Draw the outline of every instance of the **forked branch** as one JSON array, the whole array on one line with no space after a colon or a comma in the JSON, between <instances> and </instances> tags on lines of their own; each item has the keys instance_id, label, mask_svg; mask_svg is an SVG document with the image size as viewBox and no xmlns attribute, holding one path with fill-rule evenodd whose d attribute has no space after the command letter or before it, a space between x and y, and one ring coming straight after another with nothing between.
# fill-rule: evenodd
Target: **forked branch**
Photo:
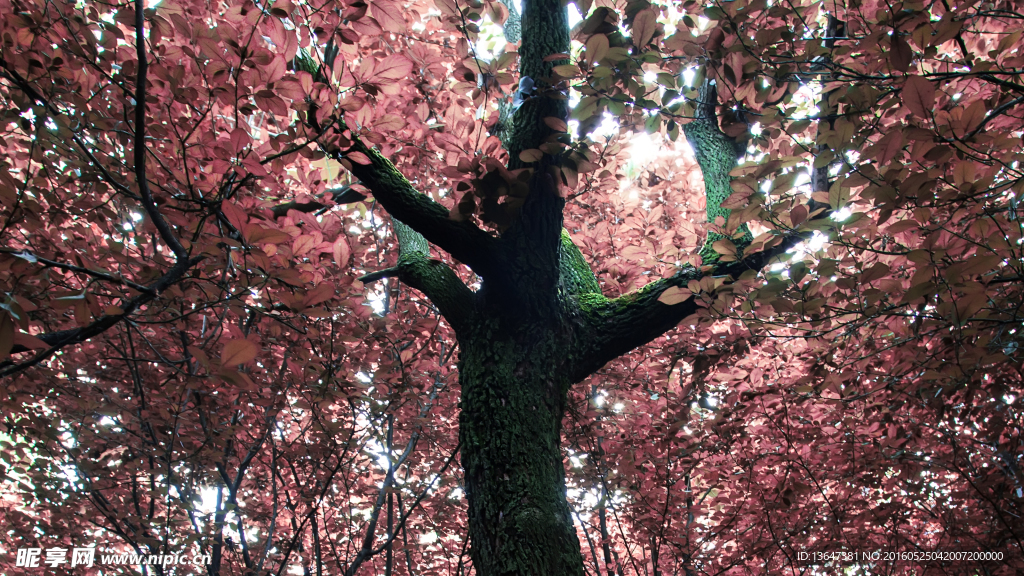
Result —
<instances>
[{"instance_id":1,"label":"forked branch","mask_svg":"<svg viewBox=\"0 0 1024 576\"><path fill-rule=\"evenodd\" d=\"M581 380L611 360L664 334L700 308L696 294L674 304L667 304L660 300L670 288L685 289L690 281L711 277L722 278L725 288L745 274L757 272L798 244L809 239L814 232L807 227L782 234L765 243L763 250L742 256L738 261L722 262L711 248L711 241L716 235L711 234L701 253L710 264L699 269L688 265L669 278L656 281L635 292L610 300L598 294L583 295L578 300L586 323L585 336L578 340L579 353L573 356L584 359L573 369L573 382ZM695 121L683 128L695 151L707 189L708 221L719 215L728 219L729 211L718 206L732 193L730 171L736 166L740 146L719 129L714 109L717 99L713 85L706 80L701 88ZM810 221L828 217L831 212L818 203L811 203L808 208L815 213ZM828 172L818 176L817 186L828 190ZM830 129L822 124L821 130Z\"/></svg>"},{"instance_id":2,"label":"forked branch","mask_svg":"<svg viewBox=\"0 0 1024 576\"><path fill-rule=\"evenodd\" d=\"M372 191L375 199L392 216L423 236L427 241L452 255L456 259L470 267L475 273L485 278L493 272L494 261L492 254L497 239L468 221L457 221L449 218L449 211L426 195L418 192L393 164L378 151L357 140L347 153L358 152L370 159L369 165L351 162L353 175ZM339 160L345 156L338 150L334 154Z\"/></svg>"},{"instance_id":3,"label":"forked branch","mask_svg":"<svg viewBox=\"0 0 1024 576\"><path fill-rule=\"evenodd\" d=\"M390 277L395 277L410 286L424 293L458 333L467 326L474 312L476 295L466 286L450 267L443 262L429 257L429 246L424 237L400 221L392 219L399 245L399 260L397 266L365 275L359 279L364 282L371 282Z\"/></svg>"}]
</instances>

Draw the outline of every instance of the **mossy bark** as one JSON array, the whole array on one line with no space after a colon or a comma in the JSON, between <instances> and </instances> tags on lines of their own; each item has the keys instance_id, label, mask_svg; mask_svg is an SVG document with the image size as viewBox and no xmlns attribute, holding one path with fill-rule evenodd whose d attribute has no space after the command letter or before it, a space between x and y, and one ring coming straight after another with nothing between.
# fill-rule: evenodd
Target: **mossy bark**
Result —
<instances>
[{"instance_id":1,"label":"mossy bark","mask_svg":"<svg viewBox=\"0 0 1024 576\"><path fill-rule=\"evenodd\" d=\"M566 499L565 475L560 444L560 430L569 382L565 374L566 329L558 325L558 317L545 321L538 319L523 321L507 317L487 319L474 325L460 340L460 379L462 390L460 421L461 456L469 505L469 532L475 573L489 576L580 575L584 573L580 546Z\"/></svg>"},{"instance_id":2,"label":"mossy bark","mask_svg":"<svg viewBox=\"0 0 1024 576\"><path fill-rule=\"evenodd\" d=\"M569 53L570 45L567 7L559 0L523 0L523 13L521 18L523 41L519 51L520 58L519 65L520 76L532 78L536 88L535 92L512 116L512 130L503 143L510 156L509 168L520 168L527 165L519 160L519 154L524 150L538 148L556 133L543 119L550 117L568 121L568 105L566 85L552 75L553 66L569 63L568 59L544 60L553 54Z\"/></svg>"},{"instance_id":3,"label":"mossy bark","mask_svg":"<svg viewBox=\"0 0 1024 576\"><path fill-rule=\"evenodd\" d=\"M711 80L705 79L699 88L694 120L683 126L684 134L694 150L696 159L704 177L706 201L706 219L713 224L720 215L724 223L728 221L731 211L720 206L732 193L730 171L734 169L745 152L746 145L724 134L719 127L716 109L718 102L717 90ZM705 263L713 262L719 257L712 247L713 243L720 239L733 239L716 232L709 232L707 240L700 253ZM741 236L735 243L741 245L749 244L753 237L745 224L740 227Z\"/></svg>"}]
</instances>

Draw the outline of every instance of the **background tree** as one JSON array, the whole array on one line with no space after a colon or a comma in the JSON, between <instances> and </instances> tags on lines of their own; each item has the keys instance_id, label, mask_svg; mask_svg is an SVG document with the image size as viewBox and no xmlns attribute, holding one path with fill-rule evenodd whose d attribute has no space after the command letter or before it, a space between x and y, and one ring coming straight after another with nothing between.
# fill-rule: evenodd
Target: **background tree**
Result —
<instances>
[{"instance_id":1,"label":"background tree","mask_svg":"<svg viewBox=\"0 0 1024 576\"><path fill-rule=\"evenodd\" d=\"M864 572L997 574L1022 569L1021 337L1021 162L1024 103L1019 3L589 2L526 1L521 9L521 41L497 27L510 13L502 2L162 2L113 4L0 2L0 94L3 99L0 357L3 378L3 564L13 574L16 548L98 545L102 552L208 554L204 566L143 567L149 573L619 574L786 573L836 569L838 550L881 553L844 563ZM970 557L885 557L885 553L978 552ZM89 573L62 563L54 571Z\"/></svg>"}]
</instances>

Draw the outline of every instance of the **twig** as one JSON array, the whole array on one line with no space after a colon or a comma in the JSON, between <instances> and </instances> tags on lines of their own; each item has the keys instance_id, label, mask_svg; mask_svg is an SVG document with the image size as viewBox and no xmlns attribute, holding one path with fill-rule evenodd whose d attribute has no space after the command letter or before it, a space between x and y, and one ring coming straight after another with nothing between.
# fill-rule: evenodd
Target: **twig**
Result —
<instances>
[{"instance_id":1,"label":"twig","mask_svg":"<svg viewBox=\"0 0 1024 576\"><path fill-rule=\"evenodd\" d=\"M122 277L111 274L74 265L58 262L41 257L26 250L20 250L5 248L0 248L0 252L7 252L32 262L38 262L46 266L88 275L103 280L127 286L140 292L148 293L153 292L152 288L130 281Z\"/></svg>"}]
</instances>

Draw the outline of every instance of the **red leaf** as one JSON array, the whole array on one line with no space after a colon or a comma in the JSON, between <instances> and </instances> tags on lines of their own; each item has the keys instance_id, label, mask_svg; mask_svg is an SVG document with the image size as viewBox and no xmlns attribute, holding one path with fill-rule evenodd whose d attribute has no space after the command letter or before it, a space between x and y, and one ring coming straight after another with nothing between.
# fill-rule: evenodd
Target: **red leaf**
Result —
<instances>
[{"instance_id":1,"label":"red leaf","mask_svg":"<svg viewBox=\"0 0 1024 576\"><path fill-rule=\"evenodd\" d=\"M399 54L391 54L382 60L376 63L373 72L367 81L373 83L384 84L392 83L409 76L413 69L414 63L406 57Z\"/></svg>"},{"instance_id":2,"label":"red leaf","mask_svg":"<svg viewBox=\"0 0 1024 576\"><path fill-rule=\"evenodd\" d=\"M894 33L891 39L890 62L895 69L901 72L908 71L913 59L913 51L909 44L902 38L898 34Z\"/></svg>"},{"instance_id":3,"label":"red leaf","mask_svg":"<svg viewBox=\"0 0 1024 576\"><path fill-rule=\"evenodd\" d=\"M371 5L373 16L385 31L398 33L402 33L407 30L406 23L404 16L404 11L398 3L386 0L376 0Z\"/></svg>"},{"instance_id":4,"label":"red leaf","mask_svg":"<svg viewBox=\"0 0 1024 576\"><path fill-rule=\"evenodd\" d=\"M406 121L400 116L393 114L384 114L374 125L375 130L387 132L396 131L405 127Z\"/></svg>"},{"instance_id":5,"label":"red leaf","mask_svg":"<svg viewBox=\"0 0 1024 576\"><path fill-rule=\"evenodd\" d=\"M251 141L250 135L240 128L235 128L231 133L230 137L232 142L233 150L236 155L240 153Z\"/></svg>"},{"instance_id":6,"label":"red leaf","mask_svg":"<svg viewBox=\"0 0 1024 576\"><path fill-rule=\"evenodd\" d=\"M350 249L346 240L343 236L339 236L333 244L333 250L332 250L335 263L341 268L345 268L347 266L350 255Z\"/></svg>"},{"instance_id":7,"label":"red leaf","mask_svg":"<svg viewBox=\"0 0 1024 576\"><path fill-rule=\"evenodd\" d=\"M357 151L352 151L345 154L345 158L349 160L358 164L364 165L368 165L372 163L369 157L365 154L361 152Z\"/></svg>"},{"instance_id":8,"label":"red leaf","mask_svg":"<svg viewBox=\"0 0 1024 576\"><path fill-rule=\"evenodd\" d=\"M312 234L307 234L301 235L294 240L292 248L294 256L299 257L306 255L316 247L322 240L322 234L315 232Z\"/></svg>"},{"instance_id":9,"label":"red leaf","mask_svg":"<svg viewBox=\"0 0 1024 576\"><path fill-rule=\"evenodd\" d=\"M307 292L304 304L306 306L314 306L330 299L334 297L336 289L334 284L330 282L324 281L311 290Z\"/></svg>"},{"instance_id":10,"label":"red leaf","mask_svg":"<svg viewBox=\"0 0 1024 576\"><path fill-rule=\"evenodd\" d=\"M910 75L907 79L904 85L903 92L903 103L914 115L923 118L927 118L930 114L935 102L935 97L936 91L934 86L931 82L920 76L914 75Z\"/></svg>"},{"instance_id":11,"label":"red leaf","mask_svg":"<svg viewBox=\"0 0 1024 576\"><path fill-rule=\"evenodd\" d=\"M259 351L258 346L249 340L241 339L237 339L228 342L224 348L221 357L222 366L233 366L240 365L255 359Z\"/></svg>"},{"instance_id":12,"label":"red leaf","mask_svg":"<svg viewBox=\"0 0 1024 576\"><path fill-rule=\"evenodd\" d=\"M221 211L233 227L237 230L242 231L248 221L248 218L245 212L235 204L228 200L223 200L221 206Z\"/></svg>"}]
</instances>

